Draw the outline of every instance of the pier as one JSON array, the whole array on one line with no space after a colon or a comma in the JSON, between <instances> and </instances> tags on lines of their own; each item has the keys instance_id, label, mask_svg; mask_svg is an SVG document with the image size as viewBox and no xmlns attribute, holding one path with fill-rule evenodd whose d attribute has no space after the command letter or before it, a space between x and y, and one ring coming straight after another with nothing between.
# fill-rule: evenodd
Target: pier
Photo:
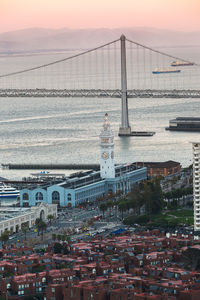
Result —
<instances>
[{"instance_id":1,"label":"pier","mask_svg":"<svg viewBox=\"0 0 200 300\"><path fill-rule=\"evenodd\" d=\"M4 169L26 169L32 169L49 170L53 169L72 170L88 170L92 169L95 170L99 170L100 167L99 164L16 164L9 163L5 164L1 164L1 167Z\"/></svg>"}]
</instances>

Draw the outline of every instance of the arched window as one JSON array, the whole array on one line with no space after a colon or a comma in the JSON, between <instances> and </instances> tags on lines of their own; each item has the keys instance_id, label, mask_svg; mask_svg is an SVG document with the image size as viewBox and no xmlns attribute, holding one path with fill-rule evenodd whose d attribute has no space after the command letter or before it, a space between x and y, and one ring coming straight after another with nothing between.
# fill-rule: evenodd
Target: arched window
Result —
<instances>
[{"instance_id":1,"label":"arched window","mask_svg":"<svg viewBox=\"0 0 200 300\"><path fill-rule=\"evenodd\" d=\"M68 193L67 198L68 201L71 201L71 195L72 194Z\"/></svg>"},{"instance_id":2,"label":"arched window","mask_svg":"<svg viewBox=\"0 0 200 300\"><path fill-rule=\"evenodd\" d=\"M60 200L60 193L58 191L54 191L52 194L52 203L54 204L58 204Z\"/></svg>"},{"instance_id":3,"label":"arched window","mask_svg":"<svg viewBox=\"0 0 200 300\"><path fill-rule=\"evenodd\" d=\"M24 193L23 196L23 200L29 200L29 195L26 193Z\"/></svg>"},{"instance_id":4,"label":"arched window","mask_svg":"<svg viewBox=\"0 0 200 300\"><path fill-rule=\"evenodd\" d=\"M38 201L42 201L43 199L43 194L41 192L37 192L35 196L35 200Z\"/></svg>"}]
</instances>

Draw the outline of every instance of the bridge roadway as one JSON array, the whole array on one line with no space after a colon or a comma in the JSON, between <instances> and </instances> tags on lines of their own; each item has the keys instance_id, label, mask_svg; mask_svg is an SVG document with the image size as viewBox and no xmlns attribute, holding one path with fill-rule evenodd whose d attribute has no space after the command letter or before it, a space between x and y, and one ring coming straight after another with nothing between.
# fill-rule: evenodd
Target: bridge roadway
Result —
<instances>
[{"instance_id":1,"label":"bridge roadway","mask_svg":"<svg viewBox=\"0 0 200 300\"><path fill-rule=\"evenodd\" d=\"M121 90L117 89L118 90L106 89L76 89L78 90L72 89L0 89L0 97L66 97L75 97L79 98L80 97L95 98L99 97L100 98L121 98ZM170 90L160 90L162 89L154 90L148 89L144 90L135 89L131 90L127 90L127 97L130 98L200 98L200 90L176 90L178 89Z\"/></svg>"}]
</instances>

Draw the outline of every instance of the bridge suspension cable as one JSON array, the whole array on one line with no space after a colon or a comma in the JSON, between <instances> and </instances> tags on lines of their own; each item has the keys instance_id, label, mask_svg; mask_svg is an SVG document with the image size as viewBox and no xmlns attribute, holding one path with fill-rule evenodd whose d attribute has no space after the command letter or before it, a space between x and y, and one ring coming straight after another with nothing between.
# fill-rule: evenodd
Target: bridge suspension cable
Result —
<instances>
[{"instance_id":1,"label":"bridge suspension cable","mask_svg":"<svg viewBox=\"0 0 200 300\"><path fill-rule=\"evenodd\" d=\"M199 65L199 64L192 62L188 60L186 60L182 58L174 56L170 54L168 54L166 53L152 48L136 42L128 39L125 39L129 42L133 44L141 47L151 51L158 54L163 55L165 56L176 60L179 61L192 64Z\"/></svg>"},{"instance_id":2,"label":"bridge suspension cable","mask_svg":"<svg viewBox=\"0 0 200 300\"><path fill-rule=\"evenodd\" d=\"M5 74L0 75L0 78L6 77L14 75L16 75L27 72L36 70L53 65L73 59L95 51L110 45L115 43L119 41L119 39L113 41L91 49L85 51L68 57L58 60L45 64L30 68L25 69L18 71Z\"/></svg>"},{"instance_id":3,"label":"bridge suspension cable","mask_svg":"<svg viewBox=\"0 0 200 300\"><path fill-rule=\"evenodd\" d=\"M0 77L0 95L28 94L41 95L59 94L60 95L98 95L98 96L119 95L121 88L121 63L120 38L110 42L86 51L79 53L72 53L68 56L60 59L55 58L55 53L50 56L38 55L28 62L28 57L22 59L11 57L6 60L0 57L1 72ZM158 90L162 91L177 90L199 90L200 74L199 62L192 62L188 59L182 58L177 55L172 55L134 41L126 38L126 49L127 89L129 95L138 95L139 90L141 95L150 95L151 93L145 91L153 91ZM162 72L158 75L155 74L154 70L166 70L171 69L172 59L182 62L188 63L194 65L188 67L180 68L180 72ZM29 65L30 66L19 70L19 65ZM6 72L3 70L13 70ZM53 93L48 91L54 90ZM50 57L52 61L48 61ZM157 93L153 92L153 96ZM160 94L166 95L164 92ZM189 92L184 95L189 95Z\"/></svg>"}]
</instances>

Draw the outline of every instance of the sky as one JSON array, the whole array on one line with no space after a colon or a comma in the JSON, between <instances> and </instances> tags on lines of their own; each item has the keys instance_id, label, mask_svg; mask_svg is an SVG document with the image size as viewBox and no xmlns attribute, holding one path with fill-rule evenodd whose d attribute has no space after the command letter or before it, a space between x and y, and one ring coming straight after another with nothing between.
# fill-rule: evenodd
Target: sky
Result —
<instances>
[{"instance_id":1,"label":"sky","mask_svg":"<svg viewBox=\"0 0 200 300\"><path fill-rule=\"evenodd\" d=\"M56 28L54 29L65 27L77 29L78 28L100 28L137 27L150 27L186 31L196 31L200 30L200 0L0 0L0 32L4 32L33 27Z\"/></svg>"}]
</instances>

